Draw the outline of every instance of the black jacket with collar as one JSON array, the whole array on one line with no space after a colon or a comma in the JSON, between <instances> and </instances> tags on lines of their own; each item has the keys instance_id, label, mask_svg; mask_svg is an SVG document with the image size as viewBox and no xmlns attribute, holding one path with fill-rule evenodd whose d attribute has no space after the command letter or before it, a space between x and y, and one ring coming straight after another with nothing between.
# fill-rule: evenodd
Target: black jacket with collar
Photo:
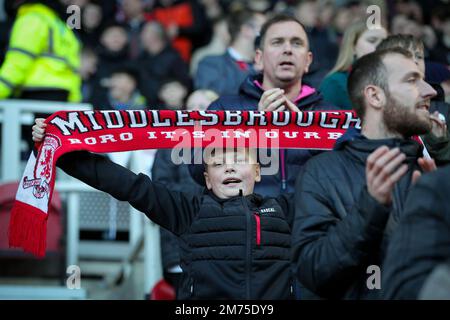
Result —
<instances>
[{"instance_id":1,"label":"black jacket with collar","mask_svg":"<svg viewBox=\"0 0 450 320\"><path fill-rule=\"evenodd\" d=\"M181 264L183 275L177 298L182 299L289 299L292 294L292 282L290 240L293 212L291 195L283 195L277 198L263 198L255 194L243 197L239 196L224 200L207 191L200 195L192 195L171 191L162 184L152 182L149 177L143 174L138 175L100 155L83 152L73 152L64 155L59 159L57 165L70 175L97 189L108 193L120 201L127 201L134 207L145 214L154 222L180 237L181 241Z\"/></svg>"},{"instance_id":2,"label":"black jacket with collar","mask_svg":"<svg viewBox=\"0 0 450 320\"><path fill-rule=\"evenodd\" d=\"M381 266L387 243L393 230L397 226L410 185L412 172L418 168L417 159L421 156L422 146L412 140L389 139L383 140L369 140L352 129L337 142L335 150L319 155L307 163L297 182L295 197L295 217L292 236L293 257L299 279L305 287L322 297L329 298L345 298L349 299L378 298L381 290L368 290L367 282L371 273L367 271L370 265ZM389 207L383 206L370 196L366 188L365 165L367 157L376 149L384 144L391 148L398 147L407 155L405 162L408 166L408 171L395 186L393 194L393 204Z\"/></svg>"},{"instance_id":3,"label":"black jacket with collar","mask_svg":"<svg viewBox=\"0 0 450 320\"><path fill-rule=\"evenodd\" d=\"M240 86L238 95L226 95L222 96L211 104L208 108L210 110L258 110L258 103L264 91L264 90L255 84L255 80L262 84L263 78L261 74L253 74L248 76ZM323 102L323 98L319 91L315 91L315 92L297 101L296 104L301 111L326 110L339 109Z\"/></svg>"},{"instance_id":4,"label":"black jacket with collar","mask_svg":"<svg viewBox=\"0 0 450 320\"><path fill-rule=\"evenodd\" d=\"M265 196L273 196L287 192L294 192L296 178L302 166L313 156L320 153L322 151L301 149L281 149L279 157L279 168L277 174L263 176L261 182L255 186L255 192ZM258 103L263 93L263 89L256 85L255 80L262 84L262 74L248 76L242 84L238 95L226 95L213 102L208 108L208 110L258 110ZM301 111L337 110L339 108L324 103L321 93L317 91L297 101L296 104Z\"/></svg>"}]
</instances>

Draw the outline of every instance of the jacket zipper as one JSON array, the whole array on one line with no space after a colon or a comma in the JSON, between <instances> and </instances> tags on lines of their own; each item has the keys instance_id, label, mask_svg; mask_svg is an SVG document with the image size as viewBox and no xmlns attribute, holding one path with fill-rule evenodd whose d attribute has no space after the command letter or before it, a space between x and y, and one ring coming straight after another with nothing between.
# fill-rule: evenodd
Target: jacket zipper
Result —
<instances>
[{"instance_id":1,"label":"jacket zipper","mask_svg":"<svg viewBox=\"0 0 450 320\"><path fill-rule=\"evenodd\" d=\"M240 192L241 199L242 201L243 207L246 213L246 248L245 271L246 278L245 285L245 297L247 300L251 298L250 286L251 280L251 238L252 234L251 229L252 231L251 224L251 214L245 199L242 195L242 192Z\"/></svg>"},{"instance_id":2,"label":"jacket zipper","mask_svg":"<svg viewBox=\"0 0 450 320\"><path fill-rule=\"evenodd\" d=\"M256 245L259 246L260 246L261 242L261 231L260 220L260 216L256 213L254 213L254 215L256 223Z\"/></svg>"},{"instance_id":3,"label":"jacket zipper","mask_svg":"<svg viewBox=\"0 0 450 320\"><path fill-rule=\"evenodd\" d=\"M285 149L280 149L280 153L281 171L281 191L283 192L287 189L286 170L285 165L286 167L285 158Z\"/></svg>"}]
</instances>

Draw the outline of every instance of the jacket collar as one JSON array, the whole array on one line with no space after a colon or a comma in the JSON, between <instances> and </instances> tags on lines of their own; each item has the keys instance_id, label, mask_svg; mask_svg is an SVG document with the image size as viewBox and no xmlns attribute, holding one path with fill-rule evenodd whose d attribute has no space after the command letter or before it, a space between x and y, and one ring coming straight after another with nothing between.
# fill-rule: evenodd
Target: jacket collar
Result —
<instances>
[{"instance_id":1,"label":"jacket collar","mask_svg":"<svg viewBox=\"0 0 450 320\"><path fill-rule=\"evenodd\" d=\"M257 83L262 83L263 74L257 74L255 75L249 75L244 81L240 87L240 95L247 96L259 101L264 91L261 86L257 85ZM322 101L322 95L316 90L310 86L306 83L303 83L302 90L297 99L295 103L300 109L305 108L311 105ZM302 94L304 90L303 87L308 88L308 94Z\"/></svg>"},{"instance_id":2,"label":"jacket collar","mask_svg":"<svg viewBox=\"0 0 450 320\"><path fill-rule=\"evenodd\" d=\"M349 128L346 132L335 144L334 150L347 150L353 157L362 162L365 163L368 156L379 147L384 145L390 148L398 147L406 156L406 162L416 162L417 159L422 156L423 146L419 143L411 138L407 139L394 138L390 139L367 139L357 128Z\"/></svg>"},{"instance_id":3,"label":"jacket collar","mask_svg":"<svg viewBox=\"0 0 450 320\"><path fill-rule=\"evenodd\" d=\"M250 203L256 204L258 207L262 202L263 198L260 194L253 193L244 197L240 196L237 196L226 199L223 199L216 196L212 191L205 188L205 194L206 194L212 198L215 202L217 202L222 205L230 201L234 201L241 198L247 199Z\"/></svg>"}]
</instances>

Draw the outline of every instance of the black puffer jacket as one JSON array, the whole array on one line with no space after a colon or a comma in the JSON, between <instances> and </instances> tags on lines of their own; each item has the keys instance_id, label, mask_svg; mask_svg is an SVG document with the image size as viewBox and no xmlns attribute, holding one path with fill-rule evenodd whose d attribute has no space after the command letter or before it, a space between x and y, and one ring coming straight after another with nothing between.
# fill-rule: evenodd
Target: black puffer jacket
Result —
<instances>
[{"instance_id":1,"label":"black puffer jacket","mask_svg":"<svg viewBox=\"0 0 450 320\"><path fill-rule=\"evenodd\" d=\"M159 149L156 154L152 169L152 181L164 184L169 190L178 191L182 191L194 195L203 193L204 188L196 184L189 172L187 164L174 164L171 158L172 149ZM175 266L180 265L180 251L178 238L170 232L162 228L160 230L161 252L161 257L164 270L166 271Z\"/></svg>"},{"instance_id":2,"label":"black puffer jacket","mask_svg":"<svg viewBox=\"0 0 450 320\"><path fill-rule=\"evenodd\" d=\"M164 185L152 182L148 176L141 174L137 175L102 156L85 152L74 152L62 156L57 163L65 172L99 190L109 193L118 200L127 201L138 210L144 213L154 222L179 236L182 241L181 266L183 270L183 276L178 294L178 299L289 299L292 294L290 240L292 215L293 211L290 196L281 196L277 198L263 198L254 194L244 197L238 196L224 200L207 191L202 195L195 196L168 190Z\"/></svg>"},{"instance_id":3,"label":"black puffer jacket","mask_svg":"<svg viewBox=\"0 0 450 320\"><path fill-rule=\"evenodd\" d=\"M307 163L297 182L295 197L295 217L292 237L293 241L293 258L296 264L296 272L301 283L321 297L358 299L365 298L377 298L380 294L379 290L369 290L366 285L369 275L366 268L371 265L381 266L382 260L390 234L397 224L401 214L403 205L411 183L411 174L414 169L418 169L417 158L421 156L421 146L413 140L388 139L384 140L368 140L354 130L350 130L337 142L336 150L319 155ZM365 163L368 155L383 144L391 148L398 147L407 155L408 172L395 186L393 194L393 203L391 207L385 207L370 196L366 188Z\"/></svg>"}]
</instances>

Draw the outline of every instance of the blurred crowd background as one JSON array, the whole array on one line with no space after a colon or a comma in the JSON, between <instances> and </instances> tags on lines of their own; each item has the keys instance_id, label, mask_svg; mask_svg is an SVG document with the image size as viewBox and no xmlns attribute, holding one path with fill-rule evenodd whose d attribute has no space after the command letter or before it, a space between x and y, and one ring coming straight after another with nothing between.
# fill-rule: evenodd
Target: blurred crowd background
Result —
<instances>
[{"instance_id":1,"label":"blurred crowd background","mask_svg":"<svg viewBox=\"0 0 450 320\"><path fill-rule=\"evenodd\" d=\"M415 1L409 0L376 1L282 0L278 1L262 0L241 1L221 0L126 0L110 1L88 0L64 0L65 5L75 5L81 7L81 29L73 29L82 44L80 74L82 78L82 101L92 103L96 109L150 108L155 109L189 107L188 97L192 97L191 105L204 106L216 97L225 94L237 94L239 80L232 84L223 79L216 79L211 74L211 67L219 68L224 61L213 62L206 57L222 55L231 47L231 54L237 67L232 76L242 80L250 72L258 72L252 68L254 49L253 44L262 24L269 15L278 12L288 12L294 14L306 27L315 61L305 80L318 89L327 74L332 70L336 71L338 54L343 45L343 34L356 21L366 21L370 15L366 10L371 4L380 7L381 23L389 34L410 34L424 42L424 59L439 63L427 69L427 77L442 84L447 96L449 91L450 37L450 4L443 0ZM6 11L0 13L0 66L8 45L8 35L15 17ZM375 47L383 39L375 36L366 40ZM191 96L196 89L201 91Z\"/></svg>"}]
</instances>

